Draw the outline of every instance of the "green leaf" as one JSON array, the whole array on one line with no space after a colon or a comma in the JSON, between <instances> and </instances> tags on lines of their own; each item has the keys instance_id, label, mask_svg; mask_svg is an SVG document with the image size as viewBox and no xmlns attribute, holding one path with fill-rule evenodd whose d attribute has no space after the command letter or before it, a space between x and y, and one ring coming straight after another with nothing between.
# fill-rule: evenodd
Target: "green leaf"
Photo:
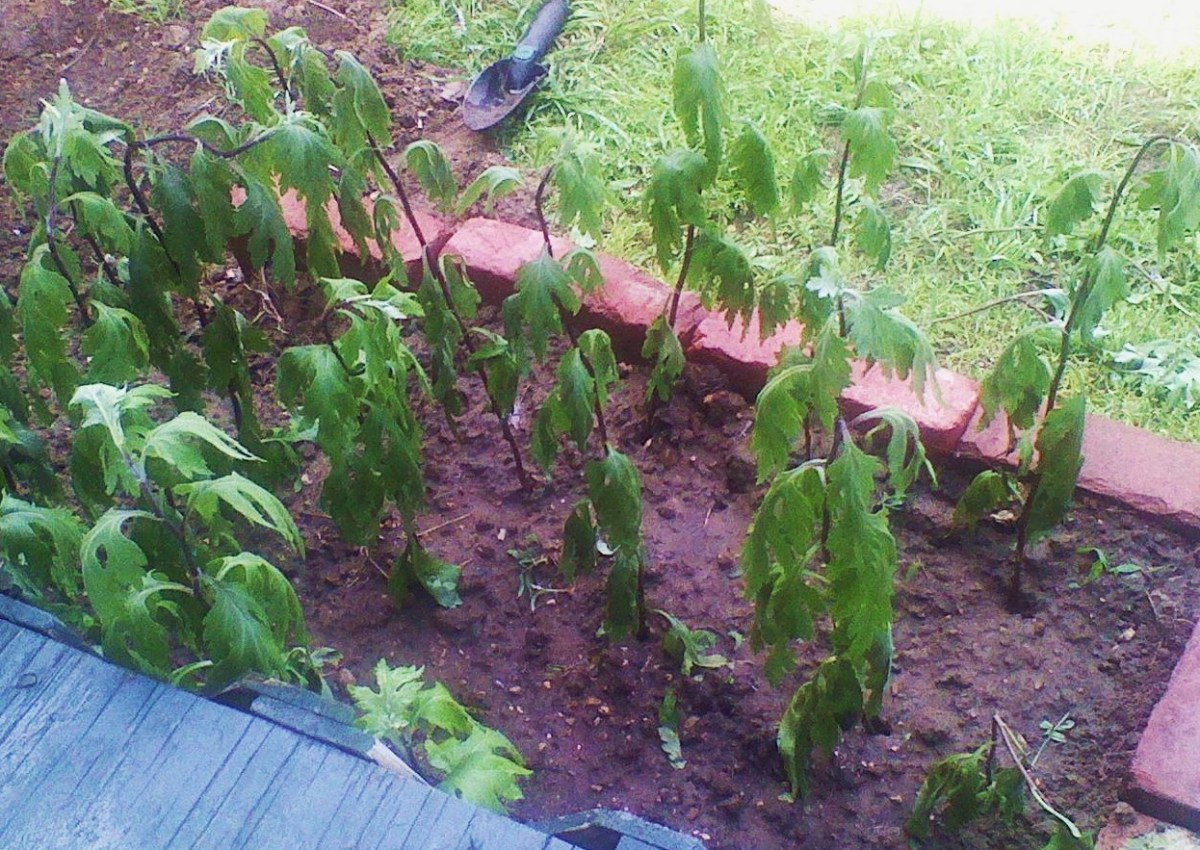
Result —
<instances>
[{"instance_id":1,"label":"green leaf","mask_svg":"<svg viewBox=\"0 0 1200 850\"><path fill-rule=\"evenodd\" d=\"M81 591L79 556L84 527L68 509L57 507L46 507L23 501L6 492L0 496L0 567L0 571L11 577L17 588L34 599L41 599L56 590L72 602Z\"/></svg>"},{"instance_id":2,"label":"green leaf","mask_svg":"<svg viewBox=\"0 0 1200 850\"><path fill-rule=\"evenodd\" d=\"M596 511L597 523L612 548L630 551L640 548L642 512L641 481L636 468L630 459L616 450L609 448L604 461L593 460L588 462L585 472L589 497Z\"/></svg>"},{"instance_id":3,"label":"green leaf","mask_svg":"<svg viewBox=\"0 0 1200 850\"><path fill-rule=\"evenodd\" d=\"M402 605L407 597L409 587L415 582L425 589L441 607L452 608L459 606L462 601L457 591L461 568L441 560L431 554L414 540L409 543L395 562L388 582L390 594L398 606Z\"/></svg>"},{"instance_id":4,"label":"green leaf","mask_svg":"<svg viewBox=\"0 0 1200 850\"><path fill-rule=\"evenodd\" d=\"M689 145L695 146L704 140L706 182L714 176L720 164L722 152L721 131L727 120L723 105L724 91L715 50L710 43L706 42L696 46L693 50L678 57L673 75L673 100L675 112L683 128Z\"/></svg>"},{"instance_id":5,"label":"green leaf","mask_svg":"<svg viewBox=\"0 0 1200 850\"><path fill-rule=\"evenodd\" d=\"M348 691L361 715L357 722L359 726L377 737L405 742L420 721L415 707L418 696L424 688L423 667L406 666L391 668L382 657L373 668L378 690L374 690L366 686L350 685Z\"/></svg>"},{"instance_id":6,"label":"green leaf","mask_svg":"<svg viewBox=\"0 0 1200 850\"><path fill-rule=\"evenodd\" d=\"M96 239L99 244L113 254L126 255L130 252L134 233L124 213L116 206L112 200L92 192L78 192L60 200L60 205L65 208L70 208L77 217L82 231Z\"/></svg>"},{"instance_id":7,"label":"green leaf","mask_svg":"<svg viewBox=\"0 0 1200 850\"><path fill-rule=\"evenodd\" d=\"M144 374L149 364L149 340L143 324L138 318L128 311L96 302L92 303L94 323L85 331L81 350L91 360L86 377L90 382L117 384L125 383L135 380Z\"/></svg>"},{"instance_id":8,"label":"green leaf","mask_svg":"<svg viewBox=\"0 0 1200 850\"><path fill-rule=\"evenodd\" d=\"M282 647L292 643L306 643L308 639L301 604L291 583L277 567L259 556L248 552L242 552L235 555L218 558L206 565L206 571L219 586L241 585L260 607L265 617L263 622L270 630L276 642Z\"/></svg>"},{"instance_id":9,"label":"green leaf","mask_svg":"<svg viewBox=\"0 0 1200 850\"><path fill-rule=\"evenodd\" d=\"M180 612L178 602L166 596L167 592L181 596L190 596L190 588L176 582L165 581L154 574L144 574L140 586L132 588L123 600L123 610L118 616L104 624L102 631L102 648L107 659L162 678L169 677L172 667L169 625L177 629Z\"/></svg>"},{"instance_id":10,"label":"green leaf","mask_svg":"<svg viewBox=\"0 0 1200 850\"><path fill-rule=\"evenodd\" d=\"M641 607L639 595L640 576L642 567L642 556L640 551L630 551L622 547L615 552L606 585L606 615L601 632L612 641L620 640L637 631L641 625Z\"/></svg>"},{"instance_id":11,"label":"green leaf","mask_svg":"<svg viewBox=\"0 0 1200 850\"><path fill-rule=\"evenodd\" d=\"M486 391L497 407L500 415L507 416L511 415L515 409L520 376L520 365L510 348L508 341L503 337L484 328L472 328L473 332L485 339L484 343L469 357L466 365L468 369L482 367L486 375Z\"/></svg>"},{"instance_id":12,"label":"green leaf","mask_svg":"<svg viewBox=\"0 0 1200 850\"><path fill-rule=\"evenodd\" d=\"M521 266L518 272L515 292L505 300L503 310L506 335L514 349L523 360L525 350L531 350L538 361L544 360L550 336L561 334L563 330L560 308L573 316L580 308L580 301L572 286L572 278L544 247L537 258Z\"/></svg>"},{"instance_id":13,"label":"green leaf","mask_svg":"<svg viewBox=\"0 0 1200 850\"><path fill-rule=\"evenodd\" d=\"M1015 428L1026 429L1031 426L1049 391L1051 380L1050 366L1040 354L1037 343L1045 333L1044 329L1036 328L1019 335L1008 345L981 384L980 404L983 410L982 427L990 423L998 411L1003 410Z\"/></svg>"},{"instance_id":14,"label":"green leaf","mask_svg":"<svg viewBox=\"0 0 1200 850\"><path fill-rule=\"evenodd\" d=\"M140 545L124 533L125 524L137 521L155 521L155 517L146 511L111 509L102 515L84 536L79 548L83 582L90 603L102 625L116 621L125 614L125 600L130 594L143 586L143 580L147 575L147 558Z\"/></svg>"},{"instance_id":15,"label":"green leaf","mask_svg":"<svg viewBox=\"0 0 1200 850\"><path fill-rule=\"evenodd\" d=\"M824 176L825 170L828 166L829 152L823 149L808 153L798 160L795 165L789 187L790 212L794 215L800 215L804 209L816 196L817 192L825 186Z\"/></svg>"},{"instance_id":16,"label":"green leaf","mask_svg":"<svg viewBox=\"0 0 1200 850\"><path fill-rule=\"evenodd\" d=\"M905 823L905 832L917 840L929 838L931 818L938 807L944 804L943 823L948 832L956 832L982 813L987 797L987 780L984 774L985 762L992 745L989 741L971 753L954 754L935 763L930 769L915 800L912 812Z\"/></svg>"},{"instance_id":17,"label":"green leaf","mask_svg":"<svg viewBox=\"0 0 1200 850\"><path fill-rule=\"evenodd\" d=\"M496 201L522 188L523 180L519 170L506 166L493 165L489 167L467 186L454 209L455 215L462 215L475 203L483 197L485 213L491 215Z\"/></svg>"},{"instance_id":18,"label":"green leaf","mask_svg":"<svg viewBox=\"0 0 1200 850\"><path fill-rule=\"evenodd\" d=\"M850 177L863 177L867 193L874 195L887 177L894 164L896 153L896 147L888 131L891 110L876 106L863 106L846 113L841 128L844 138L850 145Z\"/></svg>"},{"instance_id":19,"label":"green leaf","mask_svg":"<svg viewBox=\"0 0 1200 850\"><path fill-rule=\"evenodd\" d=\"M351 54L345 51L337 51L335 55L339 63L336 75L337 84L349 94L353 114L362 130L371 135L377 143L382 143L391 138L391 113L383 96L369 71ZM339 111L339 120L334 123L335 131L343 131L348 117L344 111ZM340 142L343 148L350 151L351 147L344 138Z\"/></svg>"},{"instance_id":20,"label":"green leaf","mask_svg":"<svg viewBox=\"0 0 1200 850\"><path fill-rule=\"evenodd\" d=\"M1014 495L1010 479L1002 473L994 470L984 470L974 478L956 504L952 518L952 524L956 528L974 529L980 520L1012 502Z\"/></svg>"},{"instance_id":21,"label":"green leaf","mask_svg":"<svg viewBox=\"0 0 1200 850\"><path fill-rule=\"evenodd\" d=\"M1051 202L1046 214L1045 231L1044 235L1047 243L1056 236L1070 234L1076 226L1094 213L1100 200L1099 196L1103 185L1104 175L1098 171L1090 170L1072 177L1062 188Z\"/></svg>"},{"instance_id":22,"label":"green leaf","mask_svg":"<svg viewBox=\"0 0 1200 850\"><path fill-rule=\"evenodd\" d=\"M494 811L503 812L505 802L524 798L517 781L521 778L532 774L524 765L516 748L503 734L477 723L465 739L450 737L440 741L427 740L425 748L430 765L445 776L438 789Z\"/></svg>"},{"instance_id":23,"label":"green leaf","mask_svg":"<svg viewBox=\"0 0 1200 850\"><path fill-rule=\"evenodd\" d=\"M260 38L265 35L268 17L264 9L227 6L215 11L202 29L200 36L201 40L229 41L246 40L253 38Z\"/></svg>"},{"instance_id":24,"label":"green leaf","mask_svg":"<svg viewBox=\"0 0 1200 850\"><path fill-rule=\"evenodd\" d=\"M1085 276L1087 288L1086 299L1075 307L1077 314L1076 325L1082 338L1086 341L1093 340L1096 329L1104 315L1111 307L1127 298L1130 292L1125 270L1128 262L1120 253L1105 245L1090 258Z\"/></svg>"},{"instance_id":25,"label":"green leaf","mask_svg":"<svg viewBox=\"0 0 1200 850\"><path fill-rule=\"evenodd\" d=\"M828 753L836 746L843 728L855 720L864 708L861 687L852 665L844 659L834 657L824 660L810 680L800 687L793 696L779 726L777 744L783 758L793 794L801 798L806 797L809 789L809 772L812 750L819 747Z\"/></svg>"},{"instance_id":26,"label":"green leaf","mask_svg":"<svg viewBox=\"0 0 1200 850\"><path fill-rule=\"evenodd\" d=\"M593 378L595 399L601 410L607 406L611 388L619 379L619 372L610 337L604 330L592 328L579 335L577 345Z\"/></svg>"},{"instance_id":27,"label":"green leaf","mask_svg":"<svg viewBox=\"0 0 1200 850\"><path fill-rule=\"evenodd\" d=\"M358 426L359 401L351 379L339 361L335 352L327 345L312 345L289 348L278 359L276 391L283 404L318 426L317 442L330 457L340 457L349 452Z\"/></svg>"},{"instance_id":28,"label":"green leaf","mask_svg":"<svg viewBox=\"0 0 1200 850\"><path fill-rule=\"evenodd\" d=\"M207 679L209 687L218 687L235 681L251 671L269 677L282 676L287 664L283 645L272 629L263 606L247 586L233 582L217 582L212 585L213 603L203 621L203 642L206 653L215 663Z\"/></svg>"},{"instance_id":29,"label":"green leaf","mask_svg":"<svg viewBox=\"0 0 1200 850\"><path fill-rule=\"evenodd\" d=\"M891 629L893 580L897 562L897 546L889 528L886 510L872 510L876 474L880 468L879 462L863 452L851 442L843 445L842 452L828 467L827 507L829 516L829 528L826 544L828 551L826 570L830 584L831 611L834 622L833 644L838 655L852 659L863 658L877 641Z\"/></svg>"},{"instance_id":30,"label":"green leaf","mask_svg":"<svg viewBox=\"0 0 1200 850\"><path fill-rule=\"evenodd\" d=\"M723 235L704 229L697 234L693 264L697 273L711 285L715 283L715 290L710 288L705 292L708 301L714 302L724 311L727 321L731 324L738 315L749 325L755 302L755 272L749 258L742 248Z\"/></svg>"},{"instance_id":31,"label":"green leaf","mask_svg":"<svg viewBox=\"0 0 1200 850\"><path fill-rule=\"evenodd\" d=\"M669 401L686 364L685 356L679 339L669 324L665 315L659 315L648 329L641 353L643 358L654 363L647 382L644 399L648 405L655 396L662 404Z\"/></svg>"},{"instance_id":32,"label":"green leaf","mask_svg":"<svg viewBox=\"0 0 1200 850\"><path fill-rule=\"evenodd\" d=\"M69 402L69 406L83 408L84 418L80 425L81 429L96 425L103 425L107 430L115 447L123 449L126 442L126 434L123 420L127 413L145 410L157 402L172 397L171 391L158 385L148 384L129 388L112 386L105 384L88 384L78 388Z\"/></svg>"},{"instance_id":33,"label":"green leaf","mask_svg":"<svg viewBox=\"0 0 1200 850\"><path fill-rule=\"evenodd\" d=\"M195 412L185 411L153 429L146 435L141 451L143 466L148 458L157 457L173 468L187 480L210 476L212 473L196 444L206 444L224 456L243 462L260 460L254 454Z\"/></svg>"},{"instance_id":34,"label":"green leaf","mask_svg":"<svg viewBox=\"0 0 1200 850\"><path fill-rule=\"evenodd\" d=\"M698 227L704 225L706 216L701 193L705 183L705 160L703 156L691 150L678 150L660 158L654 165L643 201L647 217L650 223L658 262L664 272L669 269L683 241L682 228L688 225Z\"/></svg>"},{"instance_id":35,"label":"green leaf","mask_svg":"<svg viewBox=\"0 0 1200 850\"><path fill-rule=\"evenodd\" d=\"M779 204L779 192L776 177L774 156L766 139L756 125L745 121L739 134L735 139L730 149L730 167L735 184L744 195L753 211L759 215L769 215L777 209Z\"/></svg>"},{"instance_id":36,"label":"green leaf","mask_svg":"<svg viewBox=\"0 0 1200 850\"><path fill-rule=\"evenodd\" d=\"M1153 200L1153 205L1159 207L1159 216L1157 224L1157 241L1160 258L1171 247L1178 244L1200 224L1200 151L1191 145L1171 143L1167 166L1161 170L1161 189Z\"/></svg>"},{"instance_id":37,"label":"green leaf","mask_svg":"<svg viewBox=\"0 0 1200 850\"><path fill-rule=\"evenodd\" d=\"M340 157L327 139L316 131L296 120L280 124L267 140L252 151L271 156L278 175L280 193L293 187L305 201L311 240L314 217L319 217L326 221L324 204L333 195L334 187L330 167L340 164Z\"/></svg>"},{"instance_id":38,"label":"green leaf","mask_svg":"<svg viewBox=\"0 0 1200 850\"><path fill-rule=\"evenodd\" d=\"M686 767L686 761L682 756L681 744L678 732L679 722L679 715L676 696L674 690L668 689L659 708L659 721L658 732L663 750L673 768L682 769Z\"/></svg>"},{"instance_id":39,"label":"green leaf","mask_svg":"<svg viewBox=\"0 0 1200 850\"><path fill-rule=\"evenodd\" d=\"M934 351L924 333L909 319L896 309L901 300L887 287L879 287L865 293L856 293L845 299L845 309L850 339L859 357L882 364L885 374L894 373L903 380L911 376L912 391L919 398L923 396L926 380L933 378L936 367Z\"/></svg>"},{"instance_id":40,"label":"green leaf","mask_svg":"<svg viewBox=\"0 0 1200 850\"><path fill-rule=\"evenodd\" d=\"M236 473L231 473L220 478L177 485L173 491L184 498L188 512L194 512L207 521L212 522L223 503L251 523L274 531L297 552L303 553L304 548L303 541L293 519L276 497L260 486Z\"/></svg>"},{"instance_id":41,"label":"green leaf","mask_svg":"<svg viewBox=\"0 0 1200 850\"><path fill-rule=\"evenodd\" d=\"M703 629L690 629L685 623L663 610L655 611L666 619L669 627L663 638L663 647L666 652L681 663L681 671L684 676L690 676L694 668L716 669L731 664L724 655L709 652L716 645L717 637L713 632Z\"/></svg>"},{"instance_id":42,"label":"green leaf","mask_svg":"<svg viewBox=\"0 0 1200 850\"><path fill-rule=\"evenodd\" d=\"M1039 430L1036 443L1038 458L1035 470L1036 484L1023 517L1027 543L1033 543L1042 538L1062 521L1070 507L1083 458L1081 454L1086 418L1086 398L1081 396L1061 402L1047 414Z\"/></svg>"},{"instance_id":43,"label":"green leaf","mask_svg":"<svg viewBox=\"0 0 1200 850\"><path fill-rule=\"evenodd\" d=\"M564 231L574 226L598 242L602 237L602 213L607 203L607 191L600 175L599 163L595 157L585 156L575 149L560 158L556 164L553 178L558 194L557 219Z\"/></svg>"},{"instance_id":44,"label":"green leaf","mask_svg":"<svg viewBox=\"0 0 1200 850\"><path fill-rule=\"evenodd\" d=\"M441 149L433 141L419 140L410 144L404 151L404 157L407 167L416 177L426 194L442 212L446 212L452 208L458 192L458 188L449 163Z\"/></svg>"},{"instance_id":45,"label":"green leaf","mask_svg":"<svg viewBox=\"0 0 1200 850\"><path fill-rule=\"evenodd\" d=\"M163 236L162 246L170 258L173 270L178 269L177 279L183 291L191 291L200 275L198 256L203 257L207 252L206 224L193 205L193 191L190 180L181 170L173 166L166 166L155 181L152 196L153 206L161 212Z\"/></svg>"},{"instance_id":46,"label":"green leaf","mask_svg":"<svg viewBox=\"0 0 1200 850\"><path fill-rule=\"evenodd\" d=\"M923 469L936 487L936 474L926 455L918 426L910 416L896 408L880 407L867 412L855 418L849 425L855 427L878 421L862 438L864 445L870 445L873 438L881 431L888 431L888 440L885 452L887 467L887 484L893 490L889 501L896 502L902 500Z\"/></svg>"},{"instance_id":47,"label":"green leaf","mask_svg":"<svg viewBox=\"0 0 1200 850\"><path fill-rule=\"evenodd\" d=\"M881 270L886 266L891 254L892 242L890 223L886 214L878 204L868 201L862 203L856 221L855 243L859 250L874 260L876 269Z\"/></svg>"},{"instance_id":48,"label":"green leaf","mask_svg":"<svg viewBox=\"0 0 1200 850\"><path fill-rule=\"evenodd\" d=\"M562 548L562 554L559 560L559 566L566 581L572 583L577 572L589 573L594 570L596 563L596 546L598 539L598 532L592 521L590 502L586 499L581 499L575 505L564 526Z\"/></svg>"},{"instance_id":49,"label":"green leaf","mask_svg":"<svg viewBox=\"0 0 1200 850\"><path fill-rule=\"evenodd\" d=\"M295 282L296 269L292 237L284 218L274 191L257 180L245 180L243 185L246 192L246 199L235 209L232 232L236 235L250 234L247 247L251 261L255 267L262 267L270 258L273 276L288 286Z\"/></svg>"},{"instance_id":50,"label":"green leaf","mask_svg":"<svg viewBox=\"0 0 1200 850\"><path fill-rule=\"evenodd\" d=\"M70 398L79 380L78 372L72 360L68 357L65 332L73 299L68 281L59 274L44 267L42 263L47 255L44 246L37 249L22 269L16 311L24 340L30 375L37 383L51 386L60 402Z\"/></svg>"}]
</instances>

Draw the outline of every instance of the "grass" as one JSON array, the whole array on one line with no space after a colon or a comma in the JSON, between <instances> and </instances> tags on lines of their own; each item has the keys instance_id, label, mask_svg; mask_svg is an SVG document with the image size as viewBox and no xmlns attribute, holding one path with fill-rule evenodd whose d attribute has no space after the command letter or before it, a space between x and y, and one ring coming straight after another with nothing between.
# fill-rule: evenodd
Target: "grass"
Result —
<instances>
[{"instance_id":1,"label":"grass","mask_svg":"<svg viewBox=\"0 0 1200 850\"><path fill-rule=\"evenodd\" d=\"M1048 201L1070 176L1086 168L1105 172L1110 193L1142 139L1156 132L1196 138L1200 62L1135 56L1098 47L1069 46L1053 33L1013 23L981 29L921 17L843 20L839 25L808 26L770 17L758 1L710 0L708 30L722 63L730 115L755 122L772 143L782 178L804 154L835 144L820 122L824 109L853 99L850 62L866 41L872 43L872 76L888 84L897 105L892 131L900 147L900 166L883 192L894 230L892 261L880 275L849 260L846 265L866 284L885 283L907 296L906 312L928 332L945 366L981 378L1011 337L1038 317L1018 302L957 319L959 313L999 297L1074 281L1082 238L1046 246L1038 226ZM605 249L650 267L653 251L638 206L645 179L656 158L684 142L670 105L673 57L695 41L695 4L674 0L621 3L610 0L575 0L572 19L550 59L554 72L523 120L503 130L499 139L517 163L530 168L548 162L564 133L598 149L617 203L607 218ZM1112 368L1112 355L1126 344L1187 337L1200 331L1200 242L1160 259L1154 250L1153 215L1128 202L1118 214L1116 246L1145 273L1134 280L1134 297L1107 317L1099 344L1075 358L1067 389L1087 388L1092 410L1177 438L1200 441L1200 416ZM511 0L393 0L390 37L405 55L473 73L511 50L536 4ZM831 196L795 215L781 213L773 222L739 222L737 238L752 248L763 266L804 265L810 247L826 240L833 210ZM1097 215L1079 233L1089 237L1100 224Z\"/></svg>"},{"instance_id":2,"label":"grass","mask_svg":"<svg viewBox=\"0 0 1200 850\"><path fill-rule=\"evenodd\" d=\"M184 6L183 0L107 0L108 5L115 11L125 14L132 14L150 23L162 24L169 20L182 17Z\"/></svg>"}]
</instances>

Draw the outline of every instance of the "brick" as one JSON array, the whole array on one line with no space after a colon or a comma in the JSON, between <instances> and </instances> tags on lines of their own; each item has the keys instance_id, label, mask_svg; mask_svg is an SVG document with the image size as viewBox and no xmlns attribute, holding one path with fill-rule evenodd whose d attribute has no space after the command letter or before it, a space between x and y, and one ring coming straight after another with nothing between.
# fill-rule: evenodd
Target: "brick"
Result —
<instances>
[{"instance_id":1,"label":"brick","mask_svg":"<svg viewBox=\"0 0 1200 850\"><path fill-rule=\"evenodd\" d=\"M1089 492L1114 499L1140 512L1161 518L1177 526L1200 529L1200 445L1179 442L1097 415L1088 415L1083 447L1084 463L1078 483ZM1200 753L1200 737L1196 741Z\"/></svg>"},{"instance_id":2,"label":"brick","mask_svg":"<svg viewBox=\"0 0 1200 850\"><path fill-rule=\"evenodd\" d=\"M854 417L874 408L885 406L897 408L912 417L919 427L923 443L930 453L944 455L954 451L976 411L980 388L977 382L946 369L937 369L934 376L940 399L928 381L920 398L912 388L910 380L886 376L879 365L868 367L865 362L857 361L852 366L852 384L842 393L841 406L844 416Z\"/></svg>"},{"instance_id":3,"label":"brick","mask_svg":"<svg viewBox=\"0 0 1200 850\"><path fill-rule=\"evenodd\" d=\"M994 467L1006 466L1014 470L1018 464L1015 448L1009 452L1008 423L1006 414L999 412L985 428L979 429L983 418L983 407L977 407L954 452L957 457L979 462Z\"/></svg>"},{"instance_id":4,"label":"brick","mask_svg":"<svg viewBox=\"0 0 1200 850\"><path fill-rule=\"evenodd\" d=\"M579 316L582 326L601 328L610 334L617 355L626 360L639 360L647 329L663 312L671 294L671 288L632 264L606 255L598 255L598 261L605 283L604 287L585 295ZM705 315L697 296L685 291L682 295L675 325L677 334L685 345Z\"/></svg>"},{"instance_id":5,"label":"brick","mask_svg":"<svg viewBox=\"0 0 1200 850\"><path fill-rule=\"evenodd\" d=\"M1196 831L1200 829L1200 761L1195 757L1200 751L1200 657L1200 626L1198 624L1170 678L1166 693L1158 702L1142 735L1133 761L1131 785L1124 795L1126 800L1144 814Z\"/></svg>"},{"instance_id":6,"label":"brick","mask_svg":"<svg viewBox=\"0 0 1200 850\"><path fill-rule=\"evenodd\" d=\"M541 232L513 224L484 218L472 218L461 224L441 249L444 255L461 257L469 275L486 303L497 304L513 293L518 270L525 263L536 258L542 249L543 241ZM556 256L562 256L573 247L571 241L553 236L551 242Z\"/></svg>"},{"instance_id":7,"label":"brick","mask_svg":"<svg viewBox=\"0 0 1200 850\"><path fill-rule=\"evenodd\" d=\"M1096 837L1095 850L1200 850L1200 835L1132 811L1127 804L1119 803L1116 812Z\"/></svg>"},{"instance_id":8,"label":"brick","mask_svg":"<svg viewBox=\"0 0 1200 850\"><path fill-rule=\"evenodd\" d=\"M689 361L715 366L725 375L731 387L749 399L753 399L765 384L769 370L776 365L784 348L800 346L803 327L799 322L791 321L764 340L759 338L760 323L756 314L751 317L749 333L746 323L737 318L731 327L722 314L708 312L698 323L685 344L685 351Z\"/></svg>"}]
</instances>

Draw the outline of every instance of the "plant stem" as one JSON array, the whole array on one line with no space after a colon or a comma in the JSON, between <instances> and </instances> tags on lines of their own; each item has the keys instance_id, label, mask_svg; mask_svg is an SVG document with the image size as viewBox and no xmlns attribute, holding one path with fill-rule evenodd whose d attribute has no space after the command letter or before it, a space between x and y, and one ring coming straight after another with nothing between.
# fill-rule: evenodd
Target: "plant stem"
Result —
<instances>
[{"instance_id":1,"label":"plant stem","mask_svg":"<svg viewBox=\"0 0 1200 850\"><path fill-rule=\"evenodd\" d=\"M694 253L695 239L695 225L688 224L686 231L684 250L678 277L669 300L668 325L674 330L680 303Z\"/></svg>"},{"instance_id":2,"label":"plant stem","mask_svg":"<svg viewBox=\"0 0 1200 850\"><path fill-rule=\"evenodd\" d=\"M85 328L89 328L92 322L87 306L78 287L60 254L55 240L58 210L57 191L57 180L62 158L56 156L54 160L49 178L47 209L45 220L46 237L48 251L59 273L65 280L80 313L80 320Z\"/></svg>"},{"instance_id":3,"label":"plant stem","mask_svg":"<svg viewBox=\"0 0 1200 850\"><path fill-rule=\"evenodd\" d=\"M698 0L698 36L701 43L707 42L705 0Z\"/></svg>"},{"instance_id":4,"label":"plant stem","mask_svg":"<svg viewBox=\"0 0 1200 850\"><path fill-rule=\"evenodd\" d=\"M400 201L407 220L421 247L423 263L439 286L448 311L458 326L463 345L469 357L475 354L476 349L466 324L454 305L452 292L432 249L421 229L414 210L398 174L387 160L375 139L368 132L367 140L375 157L387 175ZM519 448L507 417L498 404L491 389L486 369L480 364L474 368L483 385L493 413L498 419L503 437L510 448L519 481L523 489L532 491L533 483L523 464Z\"/></svg>"},{"instance_id":5,"label":"plant stem","mask_svg":"<svg viewBox=\"0 0 1200 850\"><path fill-rule=\"evenodd\" d=\"M547 220L544 213L544 193L555 168L552 164L545 172L535 192L535 208L544 243L545 250L550 257L554 257ZM598 379L593 365L588 357L579 348L578 336L571 324L573 317L556 298L555 303L563 327L572 347L579 351L581 361L593 382L593 387L598 388ZM608 450L609 438L598 390L593 397L593 409L597 427L602 444L601 456Z\"/></svg>"},{"instance_id":6,"label":"plant stem","mask_svg":"<svg viewBox=\"0 0 1200 850\"><path fill-rule=\"evenodd\" d=\"M994 299L983 304L953 315L931 320L929 324L935 324L959 320L994 308L1012 302L1050 295L1059 290L1055 288L1048 288L1018 293Z\"/></svg>"},{"instance_id":7,"label":"plant stem","mask_svg":"<svg viewBox=\"0 0 1200 850\"><path fill-rule=\"evenodd\" d=\"M274 50L266 40L260 37L251 37L250 41L260 47L268 54L280 87L289 101L294 99L293 93L287 79L284 74Z\"/></svg>"},{"instance_id":8,"label":"plant stem","mask_svg":"<svg viewBox=\"0 0 1200 850\"><path fill-rule=\"evenodd\" d=\"M1042 794L1035 781L1024 764L1017 751L1016 738L1015 734L1002 719L999 714L995 714L992 721L1000 730L1002 740L1035 801L1044 812L1061 822L1076 840L1082 837L1079 829L1071 820L1053 807Z\"/></svg>"},{"instance_id":9,"label":"plant stem","mask_svg":"<svg viewBox=\"0 0 1200 850\"><path fill-rule=\"evenodd\" d=\"M851 149L851 143L848 139L844 145L840 161L837 185L833 226L829 246L836 247L839 237L843 215L844 191Z\"/></svg>"}]
</instances>

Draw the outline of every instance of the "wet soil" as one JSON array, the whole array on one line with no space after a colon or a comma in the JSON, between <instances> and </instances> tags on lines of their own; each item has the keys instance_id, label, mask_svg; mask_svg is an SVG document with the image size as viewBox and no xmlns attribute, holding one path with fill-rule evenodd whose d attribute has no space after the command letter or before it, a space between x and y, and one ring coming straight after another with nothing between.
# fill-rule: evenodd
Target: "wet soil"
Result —
<instances>
[{"instance_id":1,"label":"wet soil","mask_svg":"<svg viewBox=\"0 0 1200 850\"><path fill-rule=\"evenodd\" d=\"M535 772L513 814L529 821L599 806L625 809L703 838L711 848L905 848L901 827L925 772L933 760L983 743L996 713L1038 747L1042 721L1075 720L1063 743L1048 744L1035 767L1044 792L1086 828L1098 829L1118 798L1140 733L1200 610L1197 536L1178 533L1085 497L1062 529L1034 553L1029 610L1017 616L1005 609L1003 587L1013 535L994 523L970 538L952 532L950 515L968 471L942 468L940 488L921 487L893 518L902 553L896 592L896 670L885 705L886 735L851 731L828 759L819 759L807 802L782 802L785 786L773 729L805 667L820 659L815 648L804 655L800 673L776 690L746 642L751 614L737 571L738 550L758 498L746 447L753 409L716 375L691 369L649 443L643 440L637 405L644 376L633 366L609 417L615 444L637 462L644 483L649 605L713 632L732 666L686 678L662 647L665 618L651 614L647 635L614 645L596 635L604 613L603 568L566 589L555 567L562 523L581 492L582 457L568 452L536 493L524 493L477 386L465 379L470 401L456 438L433 409L425 415L430 508L421 520L424 543L436 553L462 566L461 607L443 610L420 596L398 611L387 595L384 577L403 537L393 522L370 550L348 547L316 504L323 465L315 458L290 503L308 545L308 558L293 568L316 643L338 648L344 659L330 674L337 686L368 682L375 660L424 665L488 722L514 739ZM113 12L97 1L10 0L0 24L0 143L35 120L39 103L65 77L78 99L151 131L176 128L214 105L212 86L191 76L190 50L214 2L189 2L189 20L156 27ZM324 46L356 51L380 79L394 112L399 145L424 135L446 146L461 180L502 159L493 140L461 129L453 101L462 77L408 62L386 47L384 16L373 2L350 0L343 19L307 2L266 3L275 25L300 24ZM12 293L29 231L9 193L0 192L0 280ZM1045 843L1044 826L1035 817L1011 830L987 826L927 846L1033 848ZM667 691L677 693L685 768L674 769L660 749L657 711ZM1091 558L1078 549L1100 548L1114 565L1134 561L1141 571L1083 581ZM528 192L501 206L500 216L528 224ZM522 403L530 413L546 393L546 375L536 375ZM521 572L547 592L518 596ZM518 430L528 438L528 414Z\"/></svg>"}]
</instances>

